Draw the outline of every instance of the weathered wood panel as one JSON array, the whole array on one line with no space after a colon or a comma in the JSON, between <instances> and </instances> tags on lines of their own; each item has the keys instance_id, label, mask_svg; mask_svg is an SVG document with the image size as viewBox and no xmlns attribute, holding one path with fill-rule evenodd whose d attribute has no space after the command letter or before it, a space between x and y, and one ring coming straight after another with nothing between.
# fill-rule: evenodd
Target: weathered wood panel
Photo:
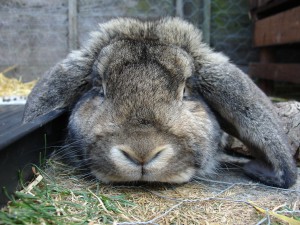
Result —
<instances>
[{"instance_id":1,"label":"weathered wood panel","mask_svg":"<svg viewBox=\"0 0 300 225\"><path fill-rule=\"evenodd\" d=\"M263 18L268 17L287 10L300 5L300 1L298 0L249 0L249 6L251 15L251 19L255 21Z\"/></svg>"},{"instance_id":2,"label":"weathered wood panel","mask_svg":"<svg viewBox=\"0 0 300 225\"><path fill-rule=\"evenodd\" d=\"M254 34L254 46L257 47L276 45L283 44L295 43L300 42L300 6L295 8L294 8L264 19L259 20L255 23Z\"/></svg>"},{"instance_id":3,"label":"weathered wood panel","mask_svg":"<svg viewBox=\"0 0 300 225\"><path fill-rule=\"evenodd\" d=\"M78 9L77 4L77 0L68 0L68 22L69 20L68 27L68 44L69 50L73 50L78 49L78 30L77 15Z\"/></svg>"},{"instance_id":4,"label":"weathered wood panel","mask_svg":"<svg viewBox=\"0 0 300 225\"><path fill-rule=\"evenodd\" d=\"M68 0L53 0L49 1L37 0L2 0L0 6L0 68L17 64L18 68L16 74L8 74L16 77L23 76L27 80L35 79L60 60L66 57L69 51L68 45L70 42L72 33L67 30L70 23L68 15L69 9ZM114 0L70 0L70 2L77 1L77 21L78 37L77 37L79 48L88 38L90 32L97 29L98 24L106 21L114 17L127 16L146 18L157 18L165 16L174 16L176 11L175 0L128 0L124 1ZM246 9L245 3L236 3L230 0L231 6L224 1L227 11L223 16L223 9L217 7L214 12L221 15L217 21L226 21L222 26L216 27L215 32L220 30L218 42L222 43L214 46L219 51L231 49L228 53L232 60L239 64L246 65L248 57L257 58L249 54L250 35L247 35L250 27L244 27L244 24L248 24L248 20L241 20L241 8ZM203 11L202 0L183 1L183 9L186 19L196 24L201 25ZM234 12L229 15L233 23L227 20L228 12ZM231 29L241 29L233 34ZM72 24L76 27L76 21ZM228 29L228 33L223 32ZM244 61L235 61L240 59Z\"/></svg>"},{"instance_id":5,"label":"weathered wood panel","mask_svg":"<svg viewBox=\"0 0 300 225\"><path fill-rule=\"evenodd\" d=\"M33 0L7 0L0 3L0 69L14 65L18 65L17 69L8 75L15 77L23 76L23 80L28 81L40 77L46 70L65 57L71 49L75 49L87 39L90 32L97 29L99 23L104 22L114 17L122 16L159 17L163 15L172 15L174 8L174 4L173 0L160 1L158 0L131 0L123 1L113 0L109 1L97 0L53 0L49 1ZM77 33L73 31L77 28ZM68 3L77 3L72 5Z\"/></svg>"},{"instance_id":6,"label":"weathered wood panel","mask_svg":"<svg viewBox=\"0 0 300 225\"><path fill-rule=\"evenodd\" d=\"M113 0L108 1L90 0L78 0L78 25L79 43L81 44L85 42L89 37L89 33L97 29L99 24L107 21L113 18L123 16L127 16L145 18L158 18L164 16L170 16L175 15L175 9L173 0L167 0L163 1L157 0L129 0L125 1Z\"/></svg>"},{"instance_id":7,"label":"weathered wood panel","mask_svg":"<svg viewBox=\"0 0 300 225\"><path fill-rule=\"evenodd\" d=\"M68 51L67 39L68 33L68 19L67 15L68 7L67 0L54 0L48 1L32 0L28 1L24 0L11 0L7 1L2 1L0 5L0 67L10 66L15 64L19 65L15 75L25 77L25 80L31 80L40 76L48 68L67 55ZM35 72L35 67L37 68Z\"/></svg>"},{"instance_id":8,"label":"weathered wood panel","mask_svg":"<svg viewBox=\"0 0 300 225\"><path fill-rule=\"evenodd\" d=\"M254 77L266 79L279 81L283 81L296 83L300 83L300 72L299 74L300 68L300 64L294 64L264 63L251 63L249 67L249 76Z\"/></svg>"}]
</instances>

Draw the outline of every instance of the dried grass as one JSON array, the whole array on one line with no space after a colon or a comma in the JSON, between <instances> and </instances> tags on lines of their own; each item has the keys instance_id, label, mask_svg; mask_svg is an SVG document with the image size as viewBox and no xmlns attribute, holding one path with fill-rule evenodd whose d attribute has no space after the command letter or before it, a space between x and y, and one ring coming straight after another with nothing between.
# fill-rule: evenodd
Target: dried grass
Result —
<instances>
[{"instance_id":1,"label":"dried grass","mask_svg":"<svg viewBox=\"0 0 300 225\"><path fill-rule=\"evenodd\" d=\"M59 161L50 159L45 170L32 170L36 175L35 179L26 186L22 192L15 193L19 200L12 200L9 205L0 211L0 224L87 224L92 225L109 223L118 225L175 224L289 224L269 213L263 213L253 207L257 206L267 212L273 211L279 214L293 218L291 225L300 225L300 181L290 189L274 188L255 183L248 179L238 170L228 169L220 170L215 180L199 179L182 185L160 184L132 184L114 185L104 184L94 180L83 179L82 174L78 174L75 169L67 166Z\"/></svg>"},{"instance_id":2,"label":"dried grass","mask_svg":"<svg viewBox=\"0 0 300 225\"><path fill-rule=\"evenodd\" d=\"M5 96L3 97L12 96L28 96L31 91L33 87L36 83L37 81L35 80L30 82L24 83L23 83L21 78L18 79L6 77L5 74L11 70L12 70L17 66L11 66L13 67L9 67L0 73L0 96Z\"/></svg>"},{"instance_id":3,"label":"dried grass","mask_svg":"<svg viewBox=\"0 0 300 225\"><path fill-rule=\"evenodd\" d=\"M134 185L109 185L81 179L73 174L68 172L73 170L56 161L52 161L51 165L46 171L51 177L55 177L56 183L64 186L72 190L88 189L94 192L97 185L99 193L109 196L114 196L125 195L127 200L135 204L130 206L117 203L120 213L110 213L115 224L125 225L130 224L259 224L260 221L265 224L271 223L274 224L288 224L283 221L277 219L271 216L265 215L257 211L250 202L266 210L282 211L289 217L293 216L297 219L295 224L300 224L300 181L291 189L287 190L269 187L259 184L252 183L239 172L230 170L222 171L222 176L218 176L218 181L204 179L204 180L193 181L183 185L152 184ZM91 221L90 224L98 224L100 221ZM77 202L78 200L73 197L72 201ZM72 198L72 196L67 196L67 198Z\"/></svg>"}]
</instances>

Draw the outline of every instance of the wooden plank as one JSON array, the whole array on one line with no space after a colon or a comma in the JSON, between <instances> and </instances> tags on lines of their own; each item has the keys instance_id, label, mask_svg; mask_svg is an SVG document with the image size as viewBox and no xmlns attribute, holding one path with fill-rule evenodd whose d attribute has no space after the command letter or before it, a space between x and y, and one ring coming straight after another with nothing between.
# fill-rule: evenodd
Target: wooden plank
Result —
<instances>
[{"instance_id":1,"label":"wooden plank","mask_svg":"<svg viewBox=\"0 0 300 225\"><path fill-rule=\"evenodd\" d=\"M33 174L30 165L40 165L41 160L49 156L54 149L54 146L59 146L63 144L63 139L68 120L68 114L63 110L54 110L42 116L38 117L34 120L28 123L17 125L0 135L0 203L0 207L3 207L9 199L3 190L3 186L9 195L19 189L21 180L18 171L22 171L22 181L25 182L32 178Z\"/></svg>"},{"instance_id":2,"label":"wooden plank","mask_svg":"<svg viewBox=\"0 0 300 225\"><path fill-rule=\"evenodd\" d=\"M73 50L78 49L78 33L77 29L78 25L77 20L77 0L69 0L68 3L69 8L68 13L69 24L68 26L69 34L68 43L69 47L69 51Z\"/></svg>"},{"instance_id":3,"label":"wooden plank","mask_svg":"<svg viewBox=\"0 0 300 225\"><path fill-rule=\"evenodd\" d=\"M0 138L1 136L1 135L7 132L10 132L10 129L12 129L16 127L21 125L23 114L24 109L24 105L2 105L0 108Z\"/></svg>"},{"instance_id":4,"label":"wooden plank","mask_svg":"<svg viewBox=\"0 0 300 225\"><path fill-rule=\"evenodd\" d=\"M176 16L179 17L184 18L183 4L183 0L177 0L175 4L176 4Z\"/></svg>"},{"instance_id":5,"label":"wooden plank","mask_svg":"<svg viewBox=\"0 0 300 225\"><path fill-rule=\"evenodd\" d=\"M251 16L251 19L255 21L256 20L264 18L269 16L274 15L279 13L290 9L296 7L300 5L300 1L298 0L250 0L249 3L250 12Z\"/></svg>"},{"instance_id":6,"label":"wooden plank","mask_svg":"<svg viewBox=\"0 0 300 225\"><path fill-rule=\"evenodd\" d=\"M265 79L277 81L283 81L295 83L300 83L300 72L299 74L300 68L300 64L291 64L261 63L251 63L249 67L249 75L252 77L262 78Z\"/></svg>"},{"instance_id":7,"label":"wooden plank","mask_svg":"<svg viewBox=\"0 0 300 225\"><path fill-rule=\"evenodd\" d=\"M249 5L250 9L255 9L266 5L271 2L273 1L271 0L249 0Z\"/></svg>"},{"instance_id":8,"label":"wooden plank","mask_svg":"<svg viewBox=\"0 0 300 225\"><path fill-rule=\"evenodd\" d=\"M283 44L295 43L300 42L300 6L295 8L294 8L264 19L259 20L255 23L254 34L254 46L257 47L276 45Z\"/></svg>"},{"instance_id":9,"label":"wooden plank","mask_svg":"<svg viewBox=\"0 0 300 225\"><path fill-rule=\"evenodd\" d=\"M260 63L270 63L275 62L275 60L274 49L272 48L261 48L260 51Z\"/></svg>"},{"instance_id":10,"label":"wooden plank","mask_svg":"<svg viewBox=\"0 0 300 225\"><path fill-rule=\"evenodd\" d=\"M211 1L209 0L204 0L203 3L203 8L204 18L202 30L203 34L203 38L204 42L210 45L211 24Z\"/></svg>"}]
</instances>

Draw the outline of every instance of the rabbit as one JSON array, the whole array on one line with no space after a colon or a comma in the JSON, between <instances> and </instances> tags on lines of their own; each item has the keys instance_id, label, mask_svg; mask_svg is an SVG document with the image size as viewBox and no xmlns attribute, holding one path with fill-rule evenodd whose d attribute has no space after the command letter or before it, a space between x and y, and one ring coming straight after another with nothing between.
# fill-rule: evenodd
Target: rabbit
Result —
<instances>
[{"instance_id":1,"label":"rabbit","mask_svg":"<svg viewBox=\"0 0 300 225\"><path fill-rule=\"evenodd\" d=\"M189 23L179 18L166 17L158 20L146 21L130 18L117 18L99 25L98 29L91 34L91 38L81 49L72 52L61 62L48 71L39 81L28 98L24 115L24 122L28 122L39 116L59 108L68 108L72 111L69 120L67 142L76 147L65 150L74 166L86 166L96 178L104 182L118 182L137 181L179 183L187 182L197 176L209 176L215 173L219 163L217 156L224 146L223 139L225 132L238 138L252 151L255 158L242 167L246 175L265 184L285 188L291 187L297 180L297 171L286 136L267 96L239 69L223 54L214 51L202 42L201 31Z\"/></svg>"}]
</instances>

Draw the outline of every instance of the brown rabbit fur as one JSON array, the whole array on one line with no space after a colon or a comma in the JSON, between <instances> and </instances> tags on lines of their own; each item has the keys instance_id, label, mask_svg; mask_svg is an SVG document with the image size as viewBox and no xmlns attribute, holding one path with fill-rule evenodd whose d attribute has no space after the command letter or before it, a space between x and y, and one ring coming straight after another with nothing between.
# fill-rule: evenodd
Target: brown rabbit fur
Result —
<instances>
[{"instance_id":1,"label":"brown rabbit fur","mask_svg":"<svg viewBox=\"0 0 300 225\"><path fill-rule=\"evenodd\" d=\"M114 99L109 100L99 97L99 90L95 89L87 93L79 103L71 117L69 126L71 143L79 141L86 161L90 166L92 174L102 181L109 182L134 181L152 181L180 183L188 181L195 175L211 175L214 171L216 162L215 155L219 147L220 129L214 119L198 101L185 101L181 103L175 102L171 105L167 105L163 102L152 105L147 95L140 94L140 98L144 97L145 104L137 101L136 104L128 101L123 103ZM129 70L125 71L122 75L137 75ZM123 89L117 89L121 94ZM136 72L145 72L143 66L143 71Z\"/></svg>"},{"instance_id":2,"label":"brown rabbit fur","mask_svg":"<svg viewBox=\"0 0 300 225\"><path fill-rule=\"evenodd\" d=\"M97 178L106 182L143 181L173 182L178 183L185 182L196 176L207 176L213 174L218 164L216 154L221 147L222 129L237 137L253 150L257 157L243 167L247 175L266 184L282 187L289 187L294 184L297 176L295 167L285 135L268 99L243 72L229 62L227 57L213 51L201 41L201 32L189 23L177 18L167 18L155 21L142 21L135 19L119 18L100 25L99 30L93 33L90 41L81 50L73 52L64 60L47 73L39 82L31 94L25 110L24 121L29 121L56 108L71 107L75 104L69 122L69 144L77 147L66 150L71 161L77 166L86 165Z\"/></svg>"}]
</instances>

